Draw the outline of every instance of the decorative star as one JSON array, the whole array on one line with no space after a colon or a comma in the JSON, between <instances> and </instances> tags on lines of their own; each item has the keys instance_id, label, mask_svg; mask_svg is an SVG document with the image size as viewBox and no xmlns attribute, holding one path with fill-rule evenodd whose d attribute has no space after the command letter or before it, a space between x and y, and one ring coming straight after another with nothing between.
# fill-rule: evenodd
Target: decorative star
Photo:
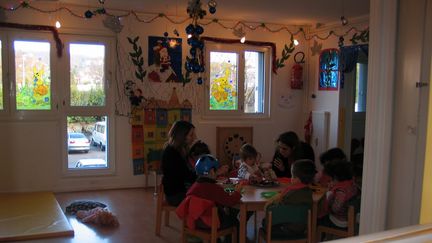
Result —
<instances>
[{"instance_id":1,"label":"decorative star","mask_svg":"<svg viewBox=\"0 0 432 243\"><path fill-rule=\"evenodd\" d=\"M312 56L314 56L320 53L322 48L322 43L318 44L319 43L315 40L314 39L314 43L312 47L311 46Z\"/></svg>"}]
</instances>

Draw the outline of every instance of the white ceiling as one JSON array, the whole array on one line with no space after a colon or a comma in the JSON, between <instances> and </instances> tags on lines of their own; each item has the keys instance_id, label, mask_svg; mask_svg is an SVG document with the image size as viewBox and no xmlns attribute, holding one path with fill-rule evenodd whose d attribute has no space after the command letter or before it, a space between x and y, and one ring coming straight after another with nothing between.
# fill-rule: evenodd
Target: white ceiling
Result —
<instances>
[{"instance_id":1,"label":"white ceiling","mask_svg":"<svg viewBox=\"0 0 432 243\"><path fill-rule=\"evenodd\" d=\"M339 21L342 14L348 19L356 17L365 16L369 14L369 0L299 0L295 1L291 0L215 0L218 4L216 13L207 17L212 18L232 20L241 20L262 23L275 23L301 25L307 24L314 25L317 23L325 23ZM163 13L174 16L187 16L186 9L188 0L105 0L105 8L111 8L129 10L134 10L140 12ZM58 0L60 3L84 5L90 7L96 7L101 6L98 0ZM206 9L208 0L201 0ZM53 0L31 0L40 2Z\"/></svg>"}]
</instances>

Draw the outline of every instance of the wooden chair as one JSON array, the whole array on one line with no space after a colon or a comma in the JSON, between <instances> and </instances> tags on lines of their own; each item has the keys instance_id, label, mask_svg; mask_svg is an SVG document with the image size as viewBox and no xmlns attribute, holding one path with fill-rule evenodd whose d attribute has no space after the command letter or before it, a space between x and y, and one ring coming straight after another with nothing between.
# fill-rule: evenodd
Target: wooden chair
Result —
<instances>
[{"instance_id":1,"label":"wooden chair","mask_svg":"<svg viewBox=\"0 0 432 243\"><path fill-rule=\"evenodd\" d=\"M176 207L174 206L169 205L165 200L165 196L163 187L162 182L158 187L157 201L156 212L156 216L155 235L160 236L161 227L162 221L162 215L164 211L165 213L165 226L169 226L169 213L176 210Z\"/></svg>"},{"instance_id":2,"label":"wooden chair","mask_svg":"<svg viewBox=\"0 0 432 243\"><path fill-rule=\"evenodd\" d=\"M291 205L276 205L271 207L267 209L266 214L265 223L265 228L261 227L258 233L258 242L261 243L264 238L266 243L280 243L284 242L295 243L312 243L313 238L312 219L312 214L310 206L301 204L297 205L293 204ZM274 234L272 237L272 226L277 225L284 223L294 223L303 224L307 225L307 232L305 237L301 238L286 236L276 237Z\"/></svg>"},{"instance_id":3,"label":"wooden chair","mask_svg":"<svg viewBox=\"0 0 432 243\"><path fill-rule=\"evenodd\" d=\"M356 218L355 207L351 204L348 209L348 219L347 226L346 230L324 226L318 226L317 229L317 241L319 242L323 238L321 238L323 233L327 235L328 234L344 238L347 237L351 237L355 235L356 222Z\"/></svg>"},{"instance_id":4,"label":"wooden chair","mask_svg":"<svg viewBox=\"0 0 432 243\"><path fill-rule=\"evenodd\" d=\"M216 243L218 238L222 236L231 235L232 243L237 243L237 230L236 226L233 226L229 228L218 230L217 227L218 215L218 211L216 206L215 205L212 209L211 230L193 229L188 228L186 222L186 217L184 220L183 218L182 236L182 241L183 243L187 243L187 235L195 236L202 239L205 242Z\"/></svg>"}]
</instances>

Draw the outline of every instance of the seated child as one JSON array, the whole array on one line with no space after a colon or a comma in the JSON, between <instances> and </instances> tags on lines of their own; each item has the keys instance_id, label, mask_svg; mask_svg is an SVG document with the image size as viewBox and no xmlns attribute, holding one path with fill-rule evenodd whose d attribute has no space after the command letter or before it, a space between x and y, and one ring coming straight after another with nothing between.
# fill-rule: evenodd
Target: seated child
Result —
<instances>
[{"instance_id":1,"label":"seated child","mask_svg":"<svg viewBox=\"0 0 432 243\"><path fill-rule=\"evenodd\" d=\"M222 186L216 184L216 171L220 166L219 162L215 158L210 155L203 155L197 162L195 168L198 178L195 183L191 186L186 195L187 196L194 196L212 201L219 207L218 213L220 224L220 228L226 228L238 224L237 218L238 210L225 210L225 207L232 207L235 205L240 203L241 193L240 195L241 185L237 186L233 193L227 193ZM197 220L196 227L201 228L207 228L209 227L199 220Z\"/></svg>"},{"instance_id":2,"label":"seated child","mask_svg":"<svg viewBox=\"0 0 432 243\"><path fill-rule=\"evenodd\" d=\"M313 201L312 194L313 194L312 190L309 186L313 181L316 172L316 168L314 162L308 159L296 160L292 165L291 171L292 176L291 183L287 188L278 195L269 200L266 204L266 208L270 205L283 205L304 204L308 205L312 208ZM290 224L286 223L288 224L274 225L272 227L272 233L280 235L281 234L285 236L292 236L303 235L307 229L307 225L299 224ZM265 227L265 220L263 220L263 227Z\"/></svg>"},{"instance_id":3,"label":"seated child","mask_svg":"<svg viewBox=\"0 0 432 243\"><path fill-rule=\"evenodd\" d=\"M335 147L335 148L330 149L320 155L320 162L323 167L329 162L339 160L346 160L346 156L344 152L339 148ZM314 181L324 187L328 187L328 185L331 181L332 179L329 175L325 173L324 169L322 170L321 170L316 174L315 179Z\"/></svg>"},{"instance_id":4,"label":"seated child","mask_svg":"<svg viewBox=\"0 0 432 243\"><path fill-rule=\"evenodd\" d=\"M204 155L211 154L211 152L208 145L202 141L200 140L195 141L189 150L188 157L188 163L189 161L188 167L193 171L195 171L195 165L197 161L200 157ZM226 176L227 172L228 172L229 166L227 165L223 165L218 168L217 172L217 176Z\"/></svg>"},{"instance_id":5,"label":"seated child","mask_svg":"<svg viewBox=\"0 0 432 243\"><path fill-rule=\"evenodd\" d=\"M330 227L346 228L347 226L348 202L358 194L358 189L353 180L353 172L352 163L345 161L333 161L326 164L324 169L325 173L332 177L332 181L328 190L321 213L319 213L319 217L318 224ZM323 217L320 215L327 214Z\"/></svg>"},{"instance_id":6,"label":"seated child","mask_svg":"<svg viewBox=\"0 0 432 243\"><path fill-rule=\"evenodd\" d=\"M277 175L275 173L272 168L272 164L269 162L261 162L260 164L260 168L262 172L263 176L263 178L267 181L276 181L277 179Z\"/></svg>"},{"instance_id":7,"label":"seated child","mask_svg":"<svg viewBox=\"0 0 432 243\"><path fill-rule=\"evenodd\" d=\"M258 155L259 157L257 150L250 144L244 144L240 149L240 157L242 161L238 170L238 178L241 179L249 180L249 182L254 183L258 183L262 181L263 177L263 176L257 164L258 160Z\"/></svg>"},{"instance_id":8,"label":"seated child","mask_svg":"<svg viewBox=\"0 0 432 243\"><path fill-rule=\"evenodd\" d=\"M239 155L234 155L232 161L232 169L230 173L230 177L234 177L237 178L238 176L238 170L240 166L241 162L241 159Z\"/></svg>"},{"instance_id":9,"label":"seated child","mask_svg":"<svg viewBox=\"0 0 432 243\"><path fill-rule=\"evenodd\" d=\"M211 154L209 147L207 144L200 140L197 140L197 141L193 143L189 150L188 156L188 160L190 169L194 171L195 169L195 165L197 161L202 155L207 154Z\"/></svg>"}]
</instances>

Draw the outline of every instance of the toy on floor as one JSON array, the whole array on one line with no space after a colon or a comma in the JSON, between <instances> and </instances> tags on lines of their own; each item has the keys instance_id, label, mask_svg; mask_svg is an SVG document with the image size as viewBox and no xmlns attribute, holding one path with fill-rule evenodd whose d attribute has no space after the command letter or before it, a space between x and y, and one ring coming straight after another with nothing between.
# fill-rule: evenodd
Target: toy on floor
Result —
<instances>
[{"instance_id":1,"label":"toy on floor","mask_svg":"<svg viewBox=\"0 0 432 243\"><path fill-rule=\"evenodd\" d=\"M99 202L93 201L76 201L67 206L66 209L66 213L74 215L80 210L89 210L93 209L97 207L105 208L107 206L104 204Z\"/></svg>"},{"instance_id":2,"label":"toy on floor","mask_svg":"<svg viewBox=\"0 0 432 243\"><path fill-rule=\"evenodd\" d=\"M89 210L81 210L77 211L76 216L79 219L84 223L92 223L97 225L106 226L118 226L119 224L117 217L114 215L107 209L102 208L100 207L96 207L96 208Z\"/></svg>"}]
</instances>

